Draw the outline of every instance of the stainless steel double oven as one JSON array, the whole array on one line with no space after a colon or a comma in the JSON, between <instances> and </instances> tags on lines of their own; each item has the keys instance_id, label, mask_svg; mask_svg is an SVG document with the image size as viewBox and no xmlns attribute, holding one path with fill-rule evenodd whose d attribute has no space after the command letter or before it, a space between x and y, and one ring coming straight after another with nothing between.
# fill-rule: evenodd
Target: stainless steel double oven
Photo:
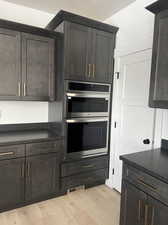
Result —
<instances>
[{"instance_id":1,"label":"stainless steel double oven","mask_svg":"<svg viewBox=\"0 0 168 225\"><path fill-rule=\"evenodd\" d=\"M110 105L111 93L111 84L103 84L82 82L70 81L65 81L66 94L65 97L65 115L67 142L67 152L69 156L83 156L99 154L106 154L108 151L109 124Z\"/></svg>"}]
</instances>

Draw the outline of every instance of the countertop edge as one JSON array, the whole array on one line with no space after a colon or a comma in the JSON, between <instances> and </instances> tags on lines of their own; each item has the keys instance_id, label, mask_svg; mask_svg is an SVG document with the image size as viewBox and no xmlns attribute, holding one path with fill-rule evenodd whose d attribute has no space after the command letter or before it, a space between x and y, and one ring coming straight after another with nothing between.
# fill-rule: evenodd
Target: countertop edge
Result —
<instances>
[{"instance_id":1,"label":"countertop edge","mask_svg":"<svg viewBox=\"0 0 168 225\"><path fill-rule=\"evenodd\" d=\"M15 145L28 144L42 142L52 141L63 140L64 138L63 136L59 136L57 137L45 138L41 138L29 140L22 140L14 141L4 142L0 143L0 147L12 145Z\"/></svg>"},{"instance_id":2,"label":"countertop edge","mask_svg":"<svg viewBox=\"0 0 168 225\"><path fill-rule=\"evenodd\" d=\"M167 183L168 185L168 179L164 178L165 177L161 176L158 174L148 169L147 169L144 167L136 163L131 161L131 160L125 158L124 156L120 156L119 158L125 163L131 166L137 168L135 169L139 169L144 172L162 181L163 182Z\"/></svg>"}]
</instances>

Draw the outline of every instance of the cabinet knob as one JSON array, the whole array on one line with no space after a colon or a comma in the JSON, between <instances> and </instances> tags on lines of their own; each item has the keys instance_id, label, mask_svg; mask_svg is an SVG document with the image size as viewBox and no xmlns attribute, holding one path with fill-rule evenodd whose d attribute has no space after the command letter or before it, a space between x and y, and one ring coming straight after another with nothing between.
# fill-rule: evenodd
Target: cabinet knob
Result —
<instances>
[{"instance_id":1,"label":"cabinet knob","mask_svg":"<svg viewBox=\"0 0 168 225\"><path fill-rule=\"evenodd\" d=\"M143 144L148 145L151 143L149 139L144 139L143 142Z\"/></svg>"}]
</instances>

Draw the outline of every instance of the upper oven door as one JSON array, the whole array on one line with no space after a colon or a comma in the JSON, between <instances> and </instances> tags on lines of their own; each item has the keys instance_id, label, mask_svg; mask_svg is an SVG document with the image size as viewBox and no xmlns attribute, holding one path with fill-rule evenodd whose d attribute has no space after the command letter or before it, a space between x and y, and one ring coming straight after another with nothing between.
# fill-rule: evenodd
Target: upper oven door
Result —
<instances>
[{"instance_id":1,"label":"upper oven door","mask_svg":"<svg viewBox=\"0 0 168 225\"><path fill-rule=\"evenodd\" d=\"M67 118L84 117L88 117L105 116L109 116L109 102L110 100L109 95L97 94L92 94L80 93L82 94L76 93L67 93L66 96L66 116Z\"/></svg>"},{"instance_id":2,"label":"upper oven door","mask_svg":"<svg viewBox=\"0 0 168 225\"><path fill-rule=\"evenodd\" d=\"M65 83L66 92L65 101L65 118L86 117L97 117L102 116L104 117L109 116L110 105L111 85L109 84L103 84L83 82L72 81L66 80Z\"/></svg>"}]
</instances>

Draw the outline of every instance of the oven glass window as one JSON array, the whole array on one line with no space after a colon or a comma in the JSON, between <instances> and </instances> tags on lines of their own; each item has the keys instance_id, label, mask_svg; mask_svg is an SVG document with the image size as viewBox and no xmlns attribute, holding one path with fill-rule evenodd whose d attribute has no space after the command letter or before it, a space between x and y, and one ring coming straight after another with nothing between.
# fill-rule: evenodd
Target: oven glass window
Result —
<instances>
[{"instance_id":1,"label":"oven glass window","mask_svg":"<svg viewBox=\"0 0 168 225\"><path fill-rule=\"evenodd\" d=\"M91 150L96 149L106 148L107 142L107 121L102 121L104 122L93 122L75 123L71 123L67 124L68 128L68 153L79 152L83 151L87 151Z\"/></svg>"},{"instance_id":2,"label":"oven glass window","mask_svg":"<svg viewBox=\"0 0 168 225\"><path fill-rule=\"evenodd\" d=\"M87 112L108 112L108 100L107 100L104 98L86 98L74 97L70 97L70 99L68 99L68 113L77 113L82 112L80 113Z\"/></svg>"}]
</instances>

